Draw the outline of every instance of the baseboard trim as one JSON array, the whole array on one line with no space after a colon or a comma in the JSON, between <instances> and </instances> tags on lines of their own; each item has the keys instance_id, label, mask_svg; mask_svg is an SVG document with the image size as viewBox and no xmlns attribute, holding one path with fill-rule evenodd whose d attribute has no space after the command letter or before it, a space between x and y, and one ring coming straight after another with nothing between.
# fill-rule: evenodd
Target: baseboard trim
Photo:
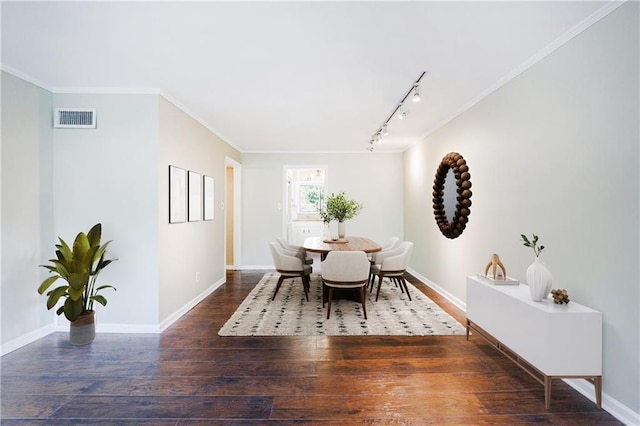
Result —
<instances>
[{"instance_id":1,"label":"baseboard trim","mask_svg":"<svg viewBox=\"0 0 640 426\"><path fill-rule=\"evenodd\" d=\"M408 267L407 272L413 276L445 298L466 313L466 303L435 283L429 280L425 277L414 270Z\"/></svg>"},{"instance_id":2,"label":"baseboard trim","mask_svg":"<svg viewBox=\"0 0 640 426\"><path fill-rule=\"evenodd\" d=\"M51 324L44 327L42 327L5 343L0 346L0 356L3 356L20 348L36 341L56 331L56 330L53 324Z\"/></svg>"},{"instance_id":3,"label":"baseboard trim","mask_svg":"<svg viewBox=\"0 0 640 426\"><path fill-rule=\"evenodd\" d=\"M635 412L603 391L602 396L602 408L617 419L626 425L640 425L640 413ZM594 388L592 384L584 380L574 379L563 379L563 381L587 398L595 403L596 401Z\"/></svg>"},{"instance_id":4,"label":"baseboard trim","mask_svg":"<svg viewBox=\"0 0 640 426\"><path fill-rule=\"evenodd\" d=\"M226 282L226 277L223 277L197 296L190 301L185 305L166 319L160 323L158 332L160 333L168 328L178 320L185 314L208 296L214 291Z\"/></svg>"}]
</instances>

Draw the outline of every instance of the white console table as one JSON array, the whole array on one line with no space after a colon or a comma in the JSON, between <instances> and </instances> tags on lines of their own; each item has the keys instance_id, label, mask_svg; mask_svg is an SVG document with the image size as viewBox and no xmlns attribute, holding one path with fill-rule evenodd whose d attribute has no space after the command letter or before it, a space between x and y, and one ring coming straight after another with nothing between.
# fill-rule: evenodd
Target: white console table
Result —
<instances>
[{"instance_id":1,"label":"white console table","mask_svg":"<svg viewBox=\"0 0 640 426\"><path fill-rule=\"evenodd\" d=\"M544 386L545 394L545 407L549 409L551 397L551 381L555 378L582 378L594 383L597 406L601 409L602 379L602 313L573 302L566 304L555 304L550 296L540 302L532 301L528 288L525 284L511 285L497 285L482 276L468 276L467 281L467 341L470 329L477 332L497 349L526 371Z\"/></svg>"}]
</instances>

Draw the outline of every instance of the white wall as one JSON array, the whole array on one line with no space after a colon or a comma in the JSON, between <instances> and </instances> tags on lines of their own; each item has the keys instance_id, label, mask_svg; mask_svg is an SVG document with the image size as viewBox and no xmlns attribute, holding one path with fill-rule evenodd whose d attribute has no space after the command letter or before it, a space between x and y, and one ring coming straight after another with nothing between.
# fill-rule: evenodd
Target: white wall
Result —
<instances>
[{"instance_id":1,"label":"white wall","mask_svg":"<svg viewBox=\"0 0 640 426\"><path fill-rule=\"evenodd\" d=\"M159 239L157 249L159 253L159 287L160 293L159 308L160 322L165 321L178 313L186 306L190 306L211 288L224 282L226 275L224 258L225 242L225 213L223 206L225 199L225 156L238 161L240 154L187 114L165 99L161 97L159 110L160 122L159 147L159 160L157 164L158 184ZM209 176L214 178L214 220L169 224L168 171L169 164ZM196 283L196 272L200 280Z\"/></svg>"},{"instance_id":2,"label":"white wall","mask_svg":"<svg viewBox=\"0 0 640 426\"><path fill-rule=\"evenodd\" d=\"M284 235L282 209L284 185L283 174L285 165L325 165L329 167L327 174L329 193L343 191L351 198L363 203L365 208L357 217L347 222L347 234L365 236L383 244L392 236L402 237L403 228L402 153L385 154L364 152L352 154L242 154L242 204L243 208L242 227L242 264L246 267L272 267L273 263L268 248L268 243L278 237Z\"/></svg>"},{"instance_id":3,"label":"white wall","mask_svg":"<svg viewBox=\"0 0 640 426\"><path fill-rule=\"evenodd\" d=\"M465 301L465 276L482 272L492 253L499 253L510 275L525 282L525 270L533 259L533 252L520 243L520 234L537 233L546 247L542 256L553 274L554 288L566 288L572 300L603 312L603 385L605 393L637 414L640 410L639 289L639 66L638 2L624 5L405 153L405 237L416 242L411 267L420 274L461 300ZM473 191L470 221L463 235L454 241L440 235L432 215L431 190L436 168L443 156L450 151L459 151L469 163Z\"/></svg>"},{"instance_id":4,"label":"white wall","mask_svg":"<svg viewBox=\"0 0 640 426\"><path fill-rule=\"evenodd\" d=\"M108 300L108 307L97 306L98 331L139 332L155 332L167 325L224 280L224 216L222 206L225 195L225 157L239 161L239 153L165 99L157 95L55 94L2 72L2 112L4 119L2 130L2 295L2 354L15 349L53 330L55 325L66 329L67 320L45 309L46 298L35 291L47 272L39 266L52 257L58 235L71 243L79 231L88 231L93 224L101 222L103 226L103 241L111 240L108 257L118 259L101 273L99 284L113 284L118 290L103 292ZM174 164L215 177L216 212L215 221L168 225L168 164ZM57 107L97 108L97 129L52 129L52 110ZM195 271L200 272L200 283L195 283Z\"/></svg>"},{"instance_id":5,"label":"white wall","mask_svg":"<svg viewBox=\"0 0 640 426\"><path fill-rule=\"evenodd\" d=\"M46 310L41 296L35 291L45 275L45 270L37 267L52 254L41 241L53 241L52 189L52 147L51 114L52 94L2 71L2 132L1 195L2 201L1 224L2 229L1 288L0 342L4 351L21 344L15 341L26 337L27 342L36 338L46 332L45 328L51 325L54 314Z\"/></svg>"},{"instance_id":6,"label":"white wall","mask_svg":"<svg viewBox=\"0 0 640 426\"><path fill-rule=\"evenodd\" d=\"M108 251L109 257L118 259L101 273L98 283L115 285L117 291L104 291L109 303L106 307L96 306L98 330L125 326L133 331L153 331L158 325L158 168L158 95L113 95L55 94L53 107L97 108L97 129L54 129L54 213L56 234L71 243L79 231L87 232L94 223L102 222L103 241L113 240ZM52 249L56 240L42 242Z\"/></svg>"}]
</instances>

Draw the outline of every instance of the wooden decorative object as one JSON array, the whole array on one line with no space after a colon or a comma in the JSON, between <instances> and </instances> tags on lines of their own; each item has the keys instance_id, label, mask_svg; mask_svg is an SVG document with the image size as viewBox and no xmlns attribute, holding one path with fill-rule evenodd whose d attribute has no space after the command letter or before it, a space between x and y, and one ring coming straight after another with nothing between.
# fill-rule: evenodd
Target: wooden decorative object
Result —
<instances>
[{"instance_id":1,"label":"wooden decorative object","mask_svg":"<svg viewBox=\"0 0 640 426\"><path fill-rule=\"evenodd\" d=\"M496 279L497 268L500 268L502 271L503 278L507 279L507 274L506 269L500 259L498 254L493 253L490 262L486 265L484 273L486 277L490 267L492 271L493 280L497 280Z\"/></svg>"},{"instance_id":2,"label":"wooden decorative object","mask_svg":"<svg viewBox=\"0 0 640 426\"><path fill-rule=\"evenodd\" d=\"M461 235L466 226L470 212L471 201L470 199L472 194L469 168L464 158L458 152L451 152L444 156L436 172L433 188L433 208L436 221L442 234L448 238L453 239ZM448 219L444 204L444 192L447 175L450 168L454 173L456 186L457 188L456 209L450 222Z\"/></svg>"},{"instance_id":3,"label":"wooden decorative object","mask_svg":"<svg viewBox=\"0 0 640 426\"><path fill-rule=\"evenodd\" d=\"M569 303L570 301L567 291L564 289L556 289L551 291L554 301L554 303L559 304Z\"/></svg>"}]
</instances>

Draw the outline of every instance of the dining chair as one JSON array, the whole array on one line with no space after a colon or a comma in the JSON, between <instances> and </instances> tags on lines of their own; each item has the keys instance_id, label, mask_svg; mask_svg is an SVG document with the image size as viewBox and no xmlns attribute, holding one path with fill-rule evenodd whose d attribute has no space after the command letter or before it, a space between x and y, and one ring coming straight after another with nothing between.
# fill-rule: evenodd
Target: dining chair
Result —
<instances>
[{"instance_id":1,"label":"dining chair","mask_svg":"<svg viewBox=\"0 0 640 426\"><path fill-rule=\"evenodd\" d=\"M404 275L408 266L413 247L413 242L404 241L395 249L388 252L384 255L379 255L376 261L380 263L371 266L370 271L372 275L372 289L375 282L375 277L378 276L378 285L376 295L376 302L378 299L381 287L384 277L387 277L395 281L399 284L401 290L406 293L411 302L411 299Z\"/></svg>"},{"instance_id":2,"label":"dining chair","mask_svg":"<svg viewBox=\"0 0 640 426\"><path fill-rule=\"evenodd\" d=\"M359 289L360 299L362 306L364 317L367 320L365 297L366 299L366 289L370 265L369 260L365 252L361 251L330 251L321 266L321 273L323 285L323 307L325 299L325 288L328 288L328 296L327 319L330 319L331 305L335 289Z\"/></svg>"},{"instance_id":3,"label":"dining chair","mask_svg":"<svg viewBox=\"0 0 640 426\"><path fill-rule=\"evenodd\" d=\"M372 255L370 259L371 265L369 276L369 280L371 291L373 291L375 278L373 265L380 264L382 260L386 257L394 256L400 253L399 247L402 241L399 237L393 237L387 241L380 251L372 253ZM397 288L398 285L397 282L394 278L390 278L393 280ZM403 288L401 286L401 291L404 292Z\"/></svg>"},{"instance_id":4,"label":"dining chair","mask_svg":"<svg viewBox=\"0 0 640 426\"><path fill-rule=\"evenodd\" d=\"M281 247L287 251L293 252L302 259L305 264L309 265L313 265L313 258L307 256L306 250L303 247L291 244L286 241L281 237L277 237L276 241Z\"/></svg>"},{"instance_id":5,"label":"dining chair","mask_svg":"<svg viewBox=\"0 0 640 426\"><path fill-rule=\"evenodd\" d=\"M392 237L381 247L383 248L379 251L371 254L370 259L371 266L375 265L377 259L381 259L383 257L388 253L394 250L398 247L401 242L401 239L397 237ZM369 281L371 284L371 290L373 290L373 274L370 268Z\"/></svg>"},{"instance_id":6,"label":"dining chair","mask_svg":"<svg viewBox=\"0 0 640 426\"><path fill-rule=\"evenodd\" d=\"M275 265L276 271L280 274L275 291L272 298L274 300L284 280L286 279L299 277L301 279L307 302L309 301L308 293L310 288L310 275L312 271L312 267L303 263L303 262L299 257L288 254L280 249L279 243L271 242L270 247L271 254Z\"/></svg>"},{"instance_id":7,"label":"dining chair","mask_svg":"<svg viewBox=\"0 0 640 426\"><path fill-rule=\"evenodd\" d=\"M380 254L387 252L394 249L398 247L401 242L401 239L397 237L391 237L383 246L382 244L382 249L378 252L373 252L370 259L372 264L375 264L376 262L377 255Z\"/></svg>"}]
</instances>

